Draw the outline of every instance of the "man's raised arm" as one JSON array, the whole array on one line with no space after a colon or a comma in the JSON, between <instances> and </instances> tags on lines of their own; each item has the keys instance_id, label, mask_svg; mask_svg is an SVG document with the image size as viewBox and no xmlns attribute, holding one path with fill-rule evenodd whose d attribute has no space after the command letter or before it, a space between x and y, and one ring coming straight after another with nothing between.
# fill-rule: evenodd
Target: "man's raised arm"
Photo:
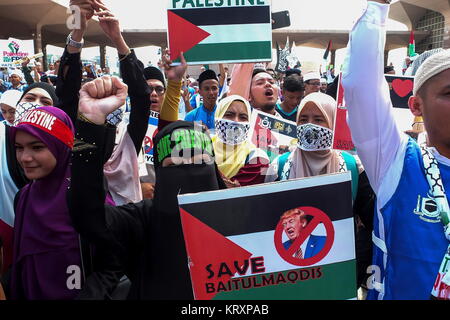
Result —
<instances>
[{"instance_id":1,"label":"man's raised arm","mask_svg":"<svg viewBox=\"0 0 450 320\"><path fill-rule=\"evenodd\" d=\"M343 84L345 91L345 98L348 109L348 121L354 142L373 188L377 192L384 175L394 159L401 146L402 136L397 127L394 119L388 86L384 74L384 55L386 34L385 25L388 17L389 5L382 0L368 1L368 6L365 12L355 25L351 33L343 74Z\"/></svg>"}]
</instances>

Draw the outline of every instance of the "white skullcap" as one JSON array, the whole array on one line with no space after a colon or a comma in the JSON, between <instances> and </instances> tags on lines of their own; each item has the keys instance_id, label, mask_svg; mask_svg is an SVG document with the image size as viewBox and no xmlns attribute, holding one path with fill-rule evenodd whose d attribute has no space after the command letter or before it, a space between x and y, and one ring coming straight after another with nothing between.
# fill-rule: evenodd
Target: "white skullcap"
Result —
<instances>
[{"instance_id":1,"label":"white skullcap","mask_svg":"<svg viewBox=\"0 0 450 320\"><path fill-rule=\"evenodd\" d=\"M430 57L426 60L423 63L416 72L413 91L413 95L416 96L419 90L429 79L450 68L450 49L447 49L436 54Z\"/></svg>"},{"instance_id":2,"label":"white skullcap","mask_svg":"<svg viewBox=\"0 0 450 320\"><path fill-rule=\"evenodd\" d=\"M24 76L23 74L19 69L15 69L11 71L9 75L12 76L12 75L16 75L22 78L23 80Z\"/></svg>"},{"instance_id":3,"label":"white skullcap","mask_svg":"<svg viewBox=\"0 0 450 320\"><path fill-rule=\"evenodd\" d=\"M319 73L320 72L308 72L310 73L306 73L303 77L303 80L306 81L314 79L320 80L321 78L321 77Z\"/></svg>"},{"instance_id":4,"label":"white skullcap","mask_svg":"<svg viewBox=\"0 0 450 320\"><path fill-rule=\"evenodd\" d=\"M9 106L13 108L16 108L16 106L18 103L23 93L17 90L8 90L1 95L0 100L0 104L4 104Z\"/></svg>"},{"instance_id":5,"label":"white skullcap","mask_svg":"<svg viewBox=\"0 0 450 320\"><path fill-rule=\"evenodd\" d=\"M323 78L321 78L320 81L321 84L327 84L327 79Z\"/></svg>"}]
</instances>

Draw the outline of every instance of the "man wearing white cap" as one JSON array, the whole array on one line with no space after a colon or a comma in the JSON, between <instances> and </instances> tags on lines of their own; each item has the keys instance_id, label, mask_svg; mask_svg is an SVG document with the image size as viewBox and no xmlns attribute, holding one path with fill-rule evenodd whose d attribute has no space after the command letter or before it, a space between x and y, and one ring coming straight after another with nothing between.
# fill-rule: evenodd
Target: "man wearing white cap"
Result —
<instances>
[{"instance_id":1,"label":"man wearing white cap","mask_svg":"<svg viewBox=\"0 0 450 320\"><path fill-rule=\"evenodd\" d=\"M17 69L13 69L9 74L9 82L4 82L0 79L0 85L6 89L4 90L17 90L23 92L23 90L27 87L23 85L22 81L24 77L23 73L19 70Z\"/></svg>"},{"instance_id":2,"label":"man wearing white cap","mask_svg":"<svg viewBox=\"0 0 450 320\"><path fill-rule=\"evenodd\" d=\"M12 125L14 121L15 117L16 106L18 103L23 93L17 90L8 90L1 95L0 100L0 110L2 115L6 122L6 124Z\"/></svg>"},{"instance_id":3,"label":"man wearing white cap","mask_svg":"<svg viewBox=\"0 0 450 320\"><path fill-rule=\"evenodd\" d=\"M320 90L321 83L320 82L321 77L319 72L309 72L305 74L304 74L303 78L305 85L305 98L309 93L319 92Z\"/></svg>"},{"instance_id":4,"label":"man wearing white cap","mask_svg":"<svg viewBox=\"0 0 450 320\"><path fill-rule=\"evenodd\" d=\"M450 51L446 50L427 59L416 73L413 94L409 102L410 109L415 116L422 116L429 139L428 144L422 148L411 138L399 130L394 119L388 86L383 73L385 38L385 27L388 17L390 0L368 0L368 7L351 32L347 58L344 66L343 83L348 111L348 121L357 150L377 197L377 208L374 218L374 228L372 236L374 247L374 265L367 271L372 274L368 281L369 299L397 299L408 300L436 298L450 299L450 275L447 271L450 264L450 241L449 206L445 190L450 190Z\"/></svg>"}]
</instances>

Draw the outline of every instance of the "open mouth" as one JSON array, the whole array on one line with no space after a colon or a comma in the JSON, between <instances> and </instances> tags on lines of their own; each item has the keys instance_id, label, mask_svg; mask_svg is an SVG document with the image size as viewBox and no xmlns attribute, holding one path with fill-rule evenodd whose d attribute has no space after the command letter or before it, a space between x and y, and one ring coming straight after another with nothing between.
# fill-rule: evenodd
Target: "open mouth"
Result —
<instances>
[{"instance_id":1,"label":"open mouth","mask_svg":"<svg viewBox=\"0 0 450 320\"><path fill-rule=\"evenodd\" d=\"M294 229L289 229L288 228L287 233L289 237L293 236L295 232Z\"/></svg>"},{"instance_id":2,"label":"open mouth","mask_svg":"<svg viewBox=\"0 0 450 320\"><path fill-rule=\"evenodd\" d=\"M273 89L267 89L265 92L265 96L268 97L273 97L274 94Z\"/></svg>"}]
</instances>

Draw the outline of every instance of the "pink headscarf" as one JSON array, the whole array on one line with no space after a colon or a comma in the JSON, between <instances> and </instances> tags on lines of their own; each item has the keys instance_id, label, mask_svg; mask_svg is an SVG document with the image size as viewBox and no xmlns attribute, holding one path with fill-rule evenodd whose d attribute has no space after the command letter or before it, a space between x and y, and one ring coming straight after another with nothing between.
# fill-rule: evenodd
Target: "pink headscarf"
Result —
<instances>
[{"instance_id":1,"label":"pink headscarf","mask_svg":"<svg viewBox=\"0 0 450 320\"><path fill-rule=\"evenodd\" d=\"M140 184L139 175L138 161L135 147L133 142L127 131L125 125L125 132L121 136L119 143L115 148L111 156L104 166L104 172L108 185L108 189L116 205L139 202L143 200L142 192Z\"/></svg>"},{"instance_id":2,"label":"pink headscarf","mask_svg":"<svg viewBox=\"0 0 450 320\"><path fill-rule=\"evenodd\" d=\"M288 179L300 178L332 173L339 172L339 152L333 150L321 151L304 151L298 148L294 151L293 160L293 165ZM321 112L324 116L330 129L334 131L334 125L337 105L335 100L328 95L318 92L307 95L304 99L303 99L298 109L297 118L297 123L304 107L309 103L313 103Z\"/></svg>"}]
</instances>

